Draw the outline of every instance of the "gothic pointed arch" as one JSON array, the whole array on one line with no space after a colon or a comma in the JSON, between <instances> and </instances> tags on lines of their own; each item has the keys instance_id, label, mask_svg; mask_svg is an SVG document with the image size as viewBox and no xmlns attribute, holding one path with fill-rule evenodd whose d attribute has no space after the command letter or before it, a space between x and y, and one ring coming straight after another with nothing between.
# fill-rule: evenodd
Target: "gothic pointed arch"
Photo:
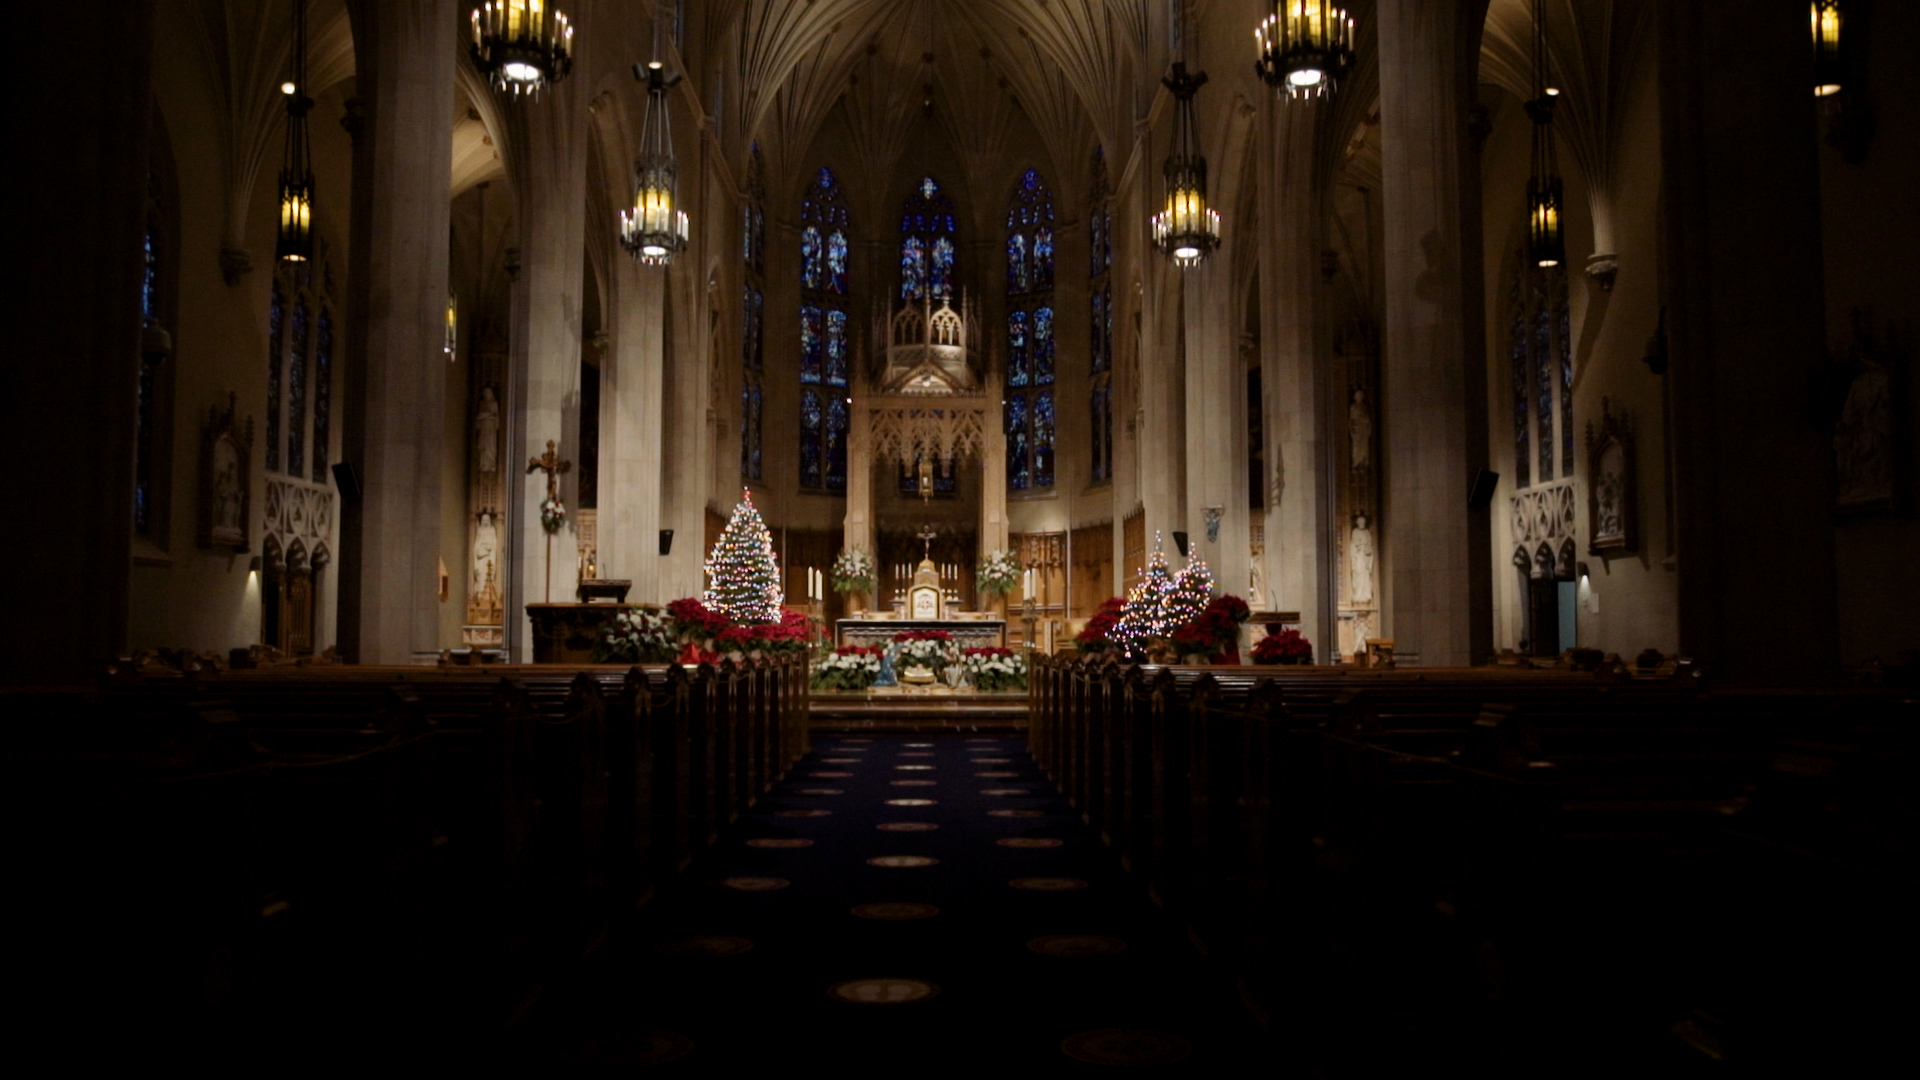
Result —
<instances>
[{"instance_id":1,"label":"gothic pointed arch","mask_svg":"<svg viewBox=\"0 0 1920 1080\"><path fill-rule=\"evenodd\" d=\"M848 235L851 222L844 190L831 169L823 166L814 176L803 198L801 211L800 396L800 485L804 490L837 494L845 492L847 479L847 437L849 426L850 331L849 318L850 276Z\"/></svg>"}]
</instances>

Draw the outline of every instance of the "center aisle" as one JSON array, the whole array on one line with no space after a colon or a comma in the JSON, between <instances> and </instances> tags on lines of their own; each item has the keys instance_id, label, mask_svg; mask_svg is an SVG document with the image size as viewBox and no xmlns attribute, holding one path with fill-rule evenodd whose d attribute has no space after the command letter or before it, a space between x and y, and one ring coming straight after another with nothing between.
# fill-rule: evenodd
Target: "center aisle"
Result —
<instances>
[{"instance_id":1,"label":"center aisle","mask_svg":"<svg viewBox=\"0 0 1920 1080\"><path fill-rule=\"evenodd\" d=\"M1021 737L818 737L813 752L639 918L632 933L591 962L581 978L548 994L517 1040L527 1065L620 1069L648 1063L688 1073L818 1063L889 1070L1152 1065L1169 1074L1218 1075L1271 1059L1231 988L1212 977L1178 928L1154 906L1039 773Z\"/></svg>"}]
</instances>

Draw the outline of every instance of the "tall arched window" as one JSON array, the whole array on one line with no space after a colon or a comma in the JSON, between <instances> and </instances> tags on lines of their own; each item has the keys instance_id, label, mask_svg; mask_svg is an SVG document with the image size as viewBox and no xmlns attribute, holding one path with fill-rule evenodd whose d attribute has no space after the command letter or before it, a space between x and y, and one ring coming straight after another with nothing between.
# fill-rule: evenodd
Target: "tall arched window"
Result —
<instances>
[{"instance_id":1,"label":"tall arched window","mask_svg":"<svg viewBox=\"0 0 1920 1080\"><path fill-rule=\"evenodd\" d=\"M743 211L742 251L744 268L742 323L741 473L743 480L756 481L763 478L762 441L764 350L764 268L765 234L763 160L756 142L750 149L746 195Z\"/></svg>"},{"instance_id":2,"label":"tall arched window","mask_svg":"<svg viewBox=\"0 0 1920 1080\"><path fill-rule=\"evenodd\" d=\"M1096 484L1111 481L1114 472L1112 402L1113 334L1113 302L1110 278L1111 258L1111 204L1102 149L1096 148L1092 171L1092 181L1088 203L1091 313L1091 389L1090 393L1092 482Z\"/></svg>"},{"instance_id":3,"label":"tall arched window","mask_svg":"<svg viewBox=\"0 0 1920 1080\"><path fill-rule=\"evenodd\" d=\"M1568 290L1564 267L1538 268L1521 252L1515 261L1508 288L1507 345L1512 374L1513 427L1516 488L1575 475L1575 431L1573 411L1573 367ZM1556 451L1560 463L1556 474ZM1555 439L1556 422L1560 437Z\"/></svg>"},{"instance_id":4,"label":"tall arched window","mask_svg":"<svg viewBox=\"0 0 1920 1080\"><path fill-rule=\"evenodd\" d=\"M163 173L170 178L172 170L158 145L149 166L142 243L143 271L140 292L143 337L136 377L134 504L134 533L162 551L168 546L172 411L172 365L166 358L164 349L148 352L149 341L170 340L173 323L177 258ZM156 129L156 144L165 136Z\"/></svg>"},{"instance_id":5,"label":"tall arched window","mask_svg":"<svg viewBox=\"0 0 1920 1080\"><path fill-rule=\"evenodd\" d=\"M952 301L956 277L955 270L956 216L951 203L934 179L926 176L916 187L904 206L901 227L902 237L900 253L900 296L903 301L935 304Z\"/></svg>"},{"instance_id":6,"label":"tall arched window","mask_svg":"<svg viewBox=\"0 0 1920 1080\"><path fill-rule=\"evenodd\" d=\"M325 273L314 274L311 263L283 264L276 271L271 287L269 313L265 469L321 485L327 481L330 455L333 367L335 348L335 315L324 285Z\"/></svg>"},{"instance_id":7,"label":"tall arched window","mask_svg":"<svg viewBox=\"0 0 1920 1080\"><path fill-rule=\"evenodd\" d=\"M801 209L801 433L800 482L804 489L842 493L846 488L849 368L848 302L849 288L849 216L841 187L830 169L822 167L807 189Z\"/></svg>"},{"instance_id":8,"label":"tall arched window","mask_svg":"<svg viewBox=\"0 0 1920 1080\"><path fill-rule=\"evenodd\" d=\"M1021 178L1010 201L1006 222L1007 279L1007 368L1005 403L1008 484L1015 492L1051 488L1054 483L1055 418L1054 379L1055 340L1052 295L1054 275L1053 229L1054 211L1051 193L1037 172L1029 169Z\"/></svg>"}]
</instances>

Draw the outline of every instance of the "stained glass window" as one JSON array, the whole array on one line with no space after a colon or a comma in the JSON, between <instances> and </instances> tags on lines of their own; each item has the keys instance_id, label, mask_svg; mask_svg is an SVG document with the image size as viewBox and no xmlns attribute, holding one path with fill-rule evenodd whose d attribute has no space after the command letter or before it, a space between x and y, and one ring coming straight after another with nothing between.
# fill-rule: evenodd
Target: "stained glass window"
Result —
<instances>
[{"instance_id":1,"label":"stained glass window","mask_svg":"<svg viewBox=\"0 0 1920 1080\"><path fill-rule=\"evenodd\" d=\"M283 347L284 296L277 278L271 289L269 315L269 346L266 414L264 448L266 469L276 471L280 468L281 415Z\"/></svg>"},{"instance_id":2,"label":"stained glass window","mask_svg":"<svg viewBox=\"0 0 1920 1080\"><path fill-rule=\"evenodd\" d=\"M1531 458L1529 389L1530 381L1530 354L1526 331L1527 321L1524 311L1518 307L1516 295L1515 305L1509 332L1509 356L1512 373L1513 399L1513 428L1515 440L1515 484L1517 488L1525 488L1531 484Z\"/></svg>"},{"instance_id":3,"label":"stained glass window","mask_svg":"<svg viewBox=\"0 0 1920 1080\"><path fill-rule=\"evenodd\" d=\"M331 309L323 307L318 317L314 365L312 465L313 482L322 483L326 482L330 453L331 390L333 347L333 317Z\"/></svg>"},{"instance_id":4,"label":"stained glass window","mask_svg":"<svg viewBox=\"0 0 1920 1080\"><path fill-rule=\"evenodd\" d=\"M1553 320L1556 332L1557 357L1560 376L1562 449L1562 477L1571 477L1574 473L1575 428L1573 422L1573 357L1571 341L1570 308L1566 294L1565 274L1557 276L1558 287L1551 298L1553 306Z\"/></svg>"},{"instance_id":5,"label":"stained glass window","mask_svg":"<svg viewBox=\"0 0 1920 1080\"><path fill-rule=\"evenodd\" d=\"M900 297L903 301L940 303L952 301L954 287L957 221L952 205L935 180L926 176L906 199L902 217Z\"/></svg>"},{"instance_id":6,"label":"stained glass window","mask_svg":"<svg viewBox=\"0 0 1920 1080\"><path fill-rule=\"evenodd\" d=\"M1097 484L1112 480L1113 473L1112 371L1114 364L1112 327L1114 315L1110 278L1111 254L1111 211L1103 151L1095 148L1088 204L1089 234L1090 350L1091 391L1090 396L1092 481Z\"/></svg>"},{"instance_id":7,"label":"stained glass window","mask_svg":"<svg viewBox=\"0 0 1920 1080\"><path fill-rule=\"evenodd\" d=\"M287 367L287 473L296 476L303 475L305 470L305 431L309 335L309 310L306 296L296 297L293 316L292 344Z\"/></svg>"},{"instance_id":8,"label":"stained glass window","mask_svg":"<svg viewBox=\"0 0 1920 1080\"><path fill-rule=\"evenodd\" d=\"M830 169L821 168L809 186L802 203L803 245L812 242L811 256L803 251L801 313L801 487L818 491L843 492L846 486L849 413L846 390L851 376L848 301L851 292L849 242L850 219L842 189Z\"/></svg>"},{"instance_id":9,"label":"stained glass window","mask_svg":"<svg viewBox=\"0 0 1920 1080\"><path fill-rule=\"evenodd\" d=\"M1055 376L1054 312L1052 307L1054 210L1050 191L1036 170L1027 170L1018 181L1007 211L1008 368L1007 372L1008 484L1012 490L1050 489L1054 484L1055 422L1053 384Z\"/></svg>"},{"instance_id":10,"label":"stained glass window","mask_svg":"<svg viewBox=\"0 0 1920 1080\"><path fill-rule=\"evenodd\" d=\"M1509 286L1508 346L1512 388L1512 408L1516 487L1574 476L1576 469L1571 317L1564 267L1539 268L1518 257Z\"/></svg>"},{"instance_id":11,"label":"stained glass window","mask_svg":"<svg viewBox=\"0 0 1920 1080\"><path fill-rule=\"evenodd\" d=\"M760 479L762 475L761 432L761 414L763 402L763 391L756 381L743 387L741 409L742 451L741 470L743 478L754 480Z\"/></svg>"},{"instance_id":12,"label":"stained glass window","mask_svg":"<svg viewBox=\"0 0 1920 1080\"><path fill-rule=\"evenodd\" d=\"M152 523L152 488L154 427L155 365L143 359L138 365L136 388L134 524L136 533L146 534ZM144 232L143 249L144 264L141 291L141 312L146 323L156 322L158 315L158 244L155 227L150 223Z\"/></svg>"},{"instance_id":13,"label":"stained glass window","mask_svg":"<svg viewBox=\"0 0 1920 1080\"><path fill-rule=\"evenodd\" d=\"M1538 413L1539 475L1543 481L1552 479L1554 473L1553 405L1556 379L1556 373L1551 362L1551 311L1543 305L1534 313L1536 366L1538 371Z\"/></svg>"}]
</instances>

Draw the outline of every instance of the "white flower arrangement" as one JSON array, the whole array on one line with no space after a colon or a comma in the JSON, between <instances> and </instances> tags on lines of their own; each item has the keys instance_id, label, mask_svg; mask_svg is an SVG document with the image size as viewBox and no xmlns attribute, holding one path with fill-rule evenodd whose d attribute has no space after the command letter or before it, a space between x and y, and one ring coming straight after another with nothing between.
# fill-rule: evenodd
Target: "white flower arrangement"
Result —
<instances>
[{"instance_id":1,"label":"white flower arrangement","mask_svg":"<svg viewBox=\"0 0 1920 1080\"><path fill-rule=\"evenodd\" d=\"M557 533L566 522L567 512L563 502L556 496L548 496L541 501L540 508L541 525L547 534Z\"/></svg>"},{"instance_id":2,"label":"white flower arrangement","mask_svg":"<svg viewBox=\"0 0 1920 1080\"><path fill-rule=\"evenodd\" d=\"M831 570L833 588L840 593L873 593L876 582L876 566L872 555L862 548L845 548L837 555Z\"/></svg>"},{"instance_id":3,"label":"white flower arrangement","mask_svg":"<svg viewBox=\"0 0 1920 1080\"><path fill-rule=\"evenodd\" d=\"M954 659L957 651L952 641L922 639L898 642L898 664L902 669L912 666L925 667L938 671Z\"/></svg>"},{"instance_id":4,"label":"white flower arrangement","mask_svg":"<svg viewBox=\"0 0 1920 1080\"><path fill-rule=\"evenodd\" d=\"M984 553L978 564L976 578L976 587L982 594L992 596L1005 596L1011 594L1019 585L1023 569L1012 550L996 549Z\"/></svg>"},{"instance_id":5,"label":"white flower arrangement","mask_svg":"<svg viewBox=\"0 0 1920 1080\"><path fill-rule=\"evenodd\" d=\"M619 612L611 619L603 623L593 649L593 658L596 662L661 663L672 661L676 652L676 634L672 620L661 611L647 608L636 608Z\"/></svg>"},{"instance_id":6,"label":"white flower arrangement","mask_svg":"<svg viewBox=\"0 0 1920 1080\"><path fill-rule=\"evenodd\" d=\"M977 648L966 650L960 662L977 689L985 691L1016 690L1025 689L1028 678L1027 660L1023 653L1001 648Z\"/></svg>"},{"instance_id":7,"label":"white flower arrangement","mask_svg":"<svg viewBox=\"0 0 1920 1080\"><path fill-rule=\"evenodd\" d=\"M810 681L815 689L862 690L871 686L878 676L882 663L882 649L846 646L827 653L813 662Z\"/></svg>"}]
</instances>

